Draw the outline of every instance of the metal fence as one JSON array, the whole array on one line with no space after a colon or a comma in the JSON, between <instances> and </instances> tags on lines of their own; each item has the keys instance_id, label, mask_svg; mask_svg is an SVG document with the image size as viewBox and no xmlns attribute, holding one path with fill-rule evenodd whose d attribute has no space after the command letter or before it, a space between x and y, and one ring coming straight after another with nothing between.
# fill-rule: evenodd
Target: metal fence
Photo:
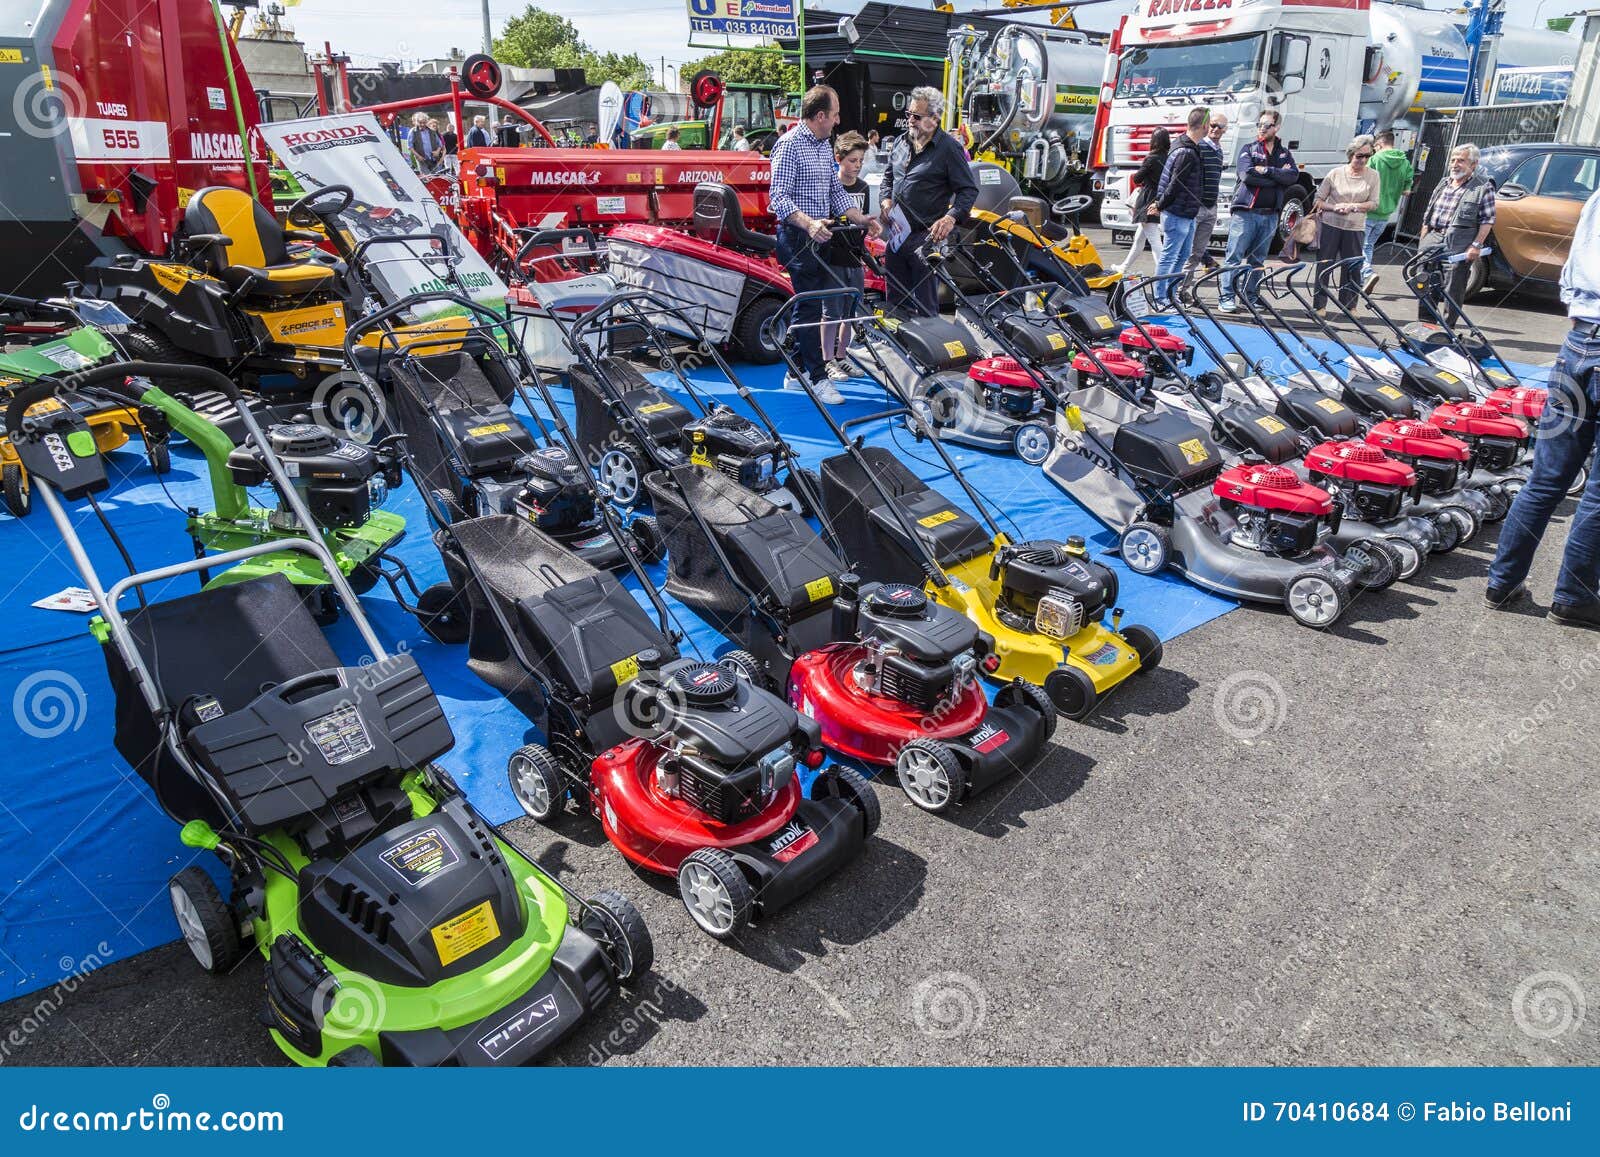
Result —
<instances>
[{"instance_id":1,"label":"metal fence","mask_svg":"<svg viewBox=\"0 0 1600 1157\"><path fill-rule=\"evenodd\" d=\"M1412 162L1415 173L1413 192L1404 205L1396 233L1403 238L1414 238L1420 231L1427 205L1435 188L1448 174L1450 153L1457 144L1471 143L1486 151L1502 145L1555 140L1564 106L1559 101L1465 107L1453 110L1431 110L1425 113L1413 152Z\"/></svg>"}]
</instances>

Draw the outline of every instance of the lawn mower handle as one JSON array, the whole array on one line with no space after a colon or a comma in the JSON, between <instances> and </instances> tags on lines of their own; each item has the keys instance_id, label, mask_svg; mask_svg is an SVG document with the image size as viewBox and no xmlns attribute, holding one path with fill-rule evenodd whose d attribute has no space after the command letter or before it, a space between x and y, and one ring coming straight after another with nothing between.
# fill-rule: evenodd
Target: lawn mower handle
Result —
<instances>
[{"instance_id":1,"label":"lawn mower handle","mask_svg":"<svg viewBox=\"0 0 1600 1157\"><path fill-rule=\"evenodd\" d=\"M644 302L658 311L678 320L688 329L690 338L700 347L709 349L711 344L706 338L702 327L691 321L681 309L652 293L642 289L633 289L610 295L600 305L589 311L571 325L569 332L573 341L598 328L602 317L610 318L618 305L634 302ZM554 318L553 310L549 315Z\"/></svg>"},{"instance_id":2,"label":"lawn mower handle","mask_svg":"<svg viewBox=\"0 0 1600 1157\"><path fill-rule=\"evenodd\" d=\"M237 405L242 397L232 381L219 372L208 367L136 361L111 363L62 377L43 378L17 392L7 408L5 419L7 434L14 434L20 430L22 419L28 409L64 389L75 391L97 387L128 396L136 405L142 396L124 385L125 378L137 377L187 381L201 387L215 389Z\"/></svg>"},{"instance_id":3,"label":"lawn mower handle","mask_svg":"<svg viewBox=\"0 0 1600 1157\"><path fill-rule=\"evenodd\" d=\"M584 240L591 253L598 253L598 246L593 232L586 228L534 230L524 228L515 230L517 237L527 237L517 251L514 260L520 262L532 249L551 245L571 239Z\"/></svg>"}]
</instances>

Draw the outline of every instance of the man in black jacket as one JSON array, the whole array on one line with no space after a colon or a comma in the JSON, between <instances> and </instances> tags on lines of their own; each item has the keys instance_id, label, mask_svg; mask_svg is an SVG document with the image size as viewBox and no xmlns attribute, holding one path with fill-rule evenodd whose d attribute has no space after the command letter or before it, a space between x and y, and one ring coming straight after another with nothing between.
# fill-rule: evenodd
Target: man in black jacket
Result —
<instances>
[{"instance_id":1,"label":"man in black jacket","mask_svg":"<svg viewBox=\"0 0 1600 1157\"><path fill-rule=\"evenodd\" d=\"M1156 204L1160 212L1163 242L1150 299L1151 308L1161 310L1168 307L1189 257L1195 231L1196 218L1202 206L1204 191L1204 160L1199 148L1200 141L1205 134L1209 111L1204 108L1195 108L1187 116L1187 130L1170 151L1157 190Z\"/></svg>"},{"instance_id":2,"label":"man in black jacket","mask_svg":"<svg viewBox=\"0 0 1600 1157\"><path fill-rule=\"evenodd\" d=\"M1242 146L1236 166L1237 184L1231 206L1231 220L1225 270L1220 279L1219 308L1225 313L1237 312L1238 281L1243 279L1246 298L1254 303L1259 293L1260 272L1278 228L1280 214L1286 193L1299 182L1299 170L1290 150L1277 139L1281 116L1276 110L1262 110L1257 123L1257 139Z\"/></svg>"},{"instance_id":3,"label":"man in black jacket","mask_svg":"<svg viewBox=\"0 0 1600 1157\"><path fill-rule=\"evenodd\" d=\"M939 127L944 101L939 90L924 86L912 90L908 104L908 132L895 144L882 185L882 212L887 222L894 207L904 216L911 231L885 258L891 309L908 317L938 315L937 281L918 250L927 242L942 243L976 203L978 188L965 153L955 139Z\"/></svg>"}]
</instances>

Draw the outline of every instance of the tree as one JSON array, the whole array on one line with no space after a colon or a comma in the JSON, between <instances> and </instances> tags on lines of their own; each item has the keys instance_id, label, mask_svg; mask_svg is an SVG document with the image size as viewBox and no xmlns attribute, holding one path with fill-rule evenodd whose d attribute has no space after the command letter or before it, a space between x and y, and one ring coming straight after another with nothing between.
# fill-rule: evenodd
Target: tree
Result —
<instances>
[{"instance_id":1,"label":"tree","mask_svg":"<svg viewBox=\"0 0 1600 1157\"><path fill-rule=\"evenodd\" d=\"M684 66L683 75L689 75L700 70L716 71L727 83L777 85L786 92L803 89L801 70L798 65L789 62L777 53L735 49L731 49L710 55Z\"/></svg>"},{"instance_id":2,"label":"tree","mask_svg":"<svg viewBox=\"0 0 1600 1157\"><path fill-rule=\"evenodd\" d=\"M597 53L582 41L575 26L570 20L530 5L523 13L508 20L494 47L495 58L502 63L518 67L547 68L581 68L589 84L601 84L610 79L625 89L647 89L653 84L649 66L637 54Z\"/></svg>"}]
</instances>

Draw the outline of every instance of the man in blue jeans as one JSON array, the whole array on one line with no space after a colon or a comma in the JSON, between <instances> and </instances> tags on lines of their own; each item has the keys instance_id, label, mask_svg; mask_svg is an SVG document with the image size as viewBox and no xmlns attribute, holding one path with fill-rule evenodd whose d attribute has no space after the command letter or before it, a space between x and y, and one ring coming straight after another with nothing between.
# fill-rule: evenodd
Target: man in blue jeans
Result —
<instances>
[{"instance_id":1,"label":"man in blue jeans","mask_svg":"<svg viewBox=\"0 0 1600 1157\"><path fill-rule=\"evenodd\" d=\"M1600 629L1600 457L1596 445L1597 414L1600 410L1600 193L1594 194L1584 207L1561 278L1561 296L1573 324L1549 379L1549 398L1541 416L1530 478L1515 499L1500 534L1497 555L1489 571L1485 602L1494 610L1511 608L1529 594L1524 582L1550 518L1585 464L1590 475L1573 517L1549 613L1550 620L1566 626Z\"/></svg>"},{"instance_id":2,"label":"man in blue jeans","mask_svg":"<svg viewBox=\"0 0 1600 1157\"><path fill-rule=\"evenodd\" d=\"M1257 139L1241 147L1236 166L1237 184L1230 208L1232 218L1225 261L1226 268L1220 279L1219 306L1224 313L1237 312L1238 279L1244 277L1246 299L1253 303L1257 300L1262 268L1276 232L1285 196L1298 183L1299 171L1290 150L1277 139L1281 116L1276 110L1263 110L1257 121Z\"/></svg>"},{"instance_id":3,"label":"man in blue jeans","mask_svg":"<svg viewBox=\"0 0 1600 1157\"><path fill-rule=\"evenodd\" d=\"M1161 213L1162 245L1156 268L1156 279L1149 299L1152 310L1166 310L1182 279L1181 275L1188 261L1196 229L1196 218L1202 207L1205 162L1200 149L1209 115L1207 108L1195 108L1188 115L1186 132L1172 148L1164 165L1156 196L1156 204Z\"/></svg>"}]
</instances>

